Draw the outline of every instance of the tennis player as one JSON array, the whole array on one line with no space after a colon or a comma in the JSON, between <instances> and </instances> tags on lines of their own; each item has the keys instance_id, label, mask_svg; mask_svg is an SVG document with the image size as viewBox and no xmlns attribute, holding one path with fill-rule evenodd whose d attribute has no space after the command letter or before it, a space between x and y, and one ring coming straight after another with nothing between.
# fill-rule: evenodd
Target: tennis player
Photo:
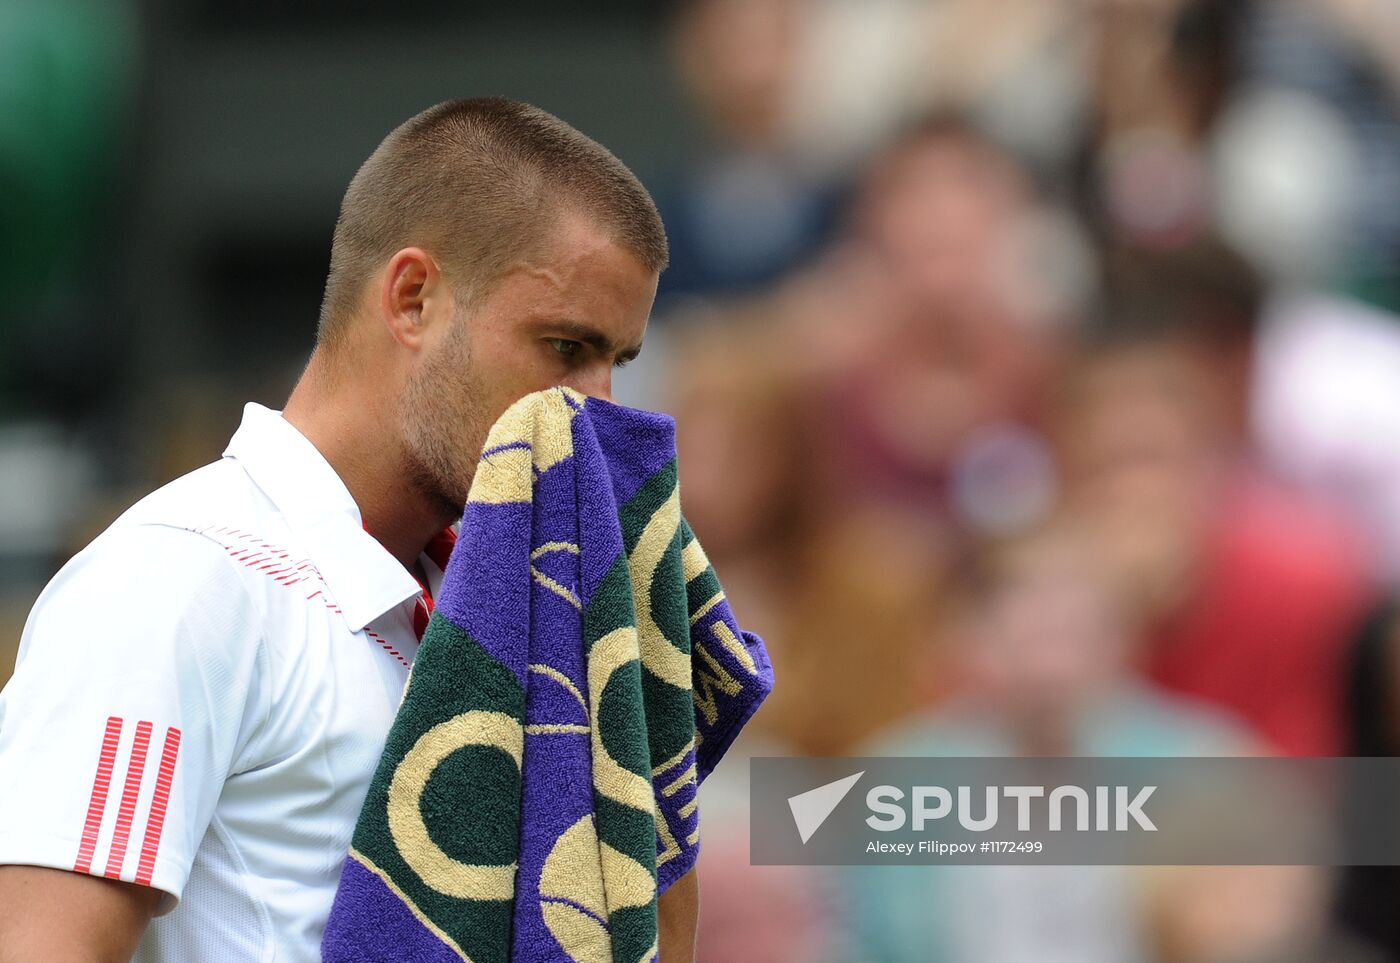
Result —
<instances>
[{"instance_id":1,"label":"tennis player","mask_svg":"<svg viewBox=\"0 0 1400 963\"><path fill-rule=\"evenodd\" d=\"M282 413L250 403L221 460L174 481L140 501L66 565L39 596L25 627L15 673L0 700L0 961L315 961L344 857L407 677L488 428L514 399L557 383L608 399L613 369L638 355L668 246L648 191L603 147L544 111L501 98L440 103L393 130L353 177L340 207L314 352ZM662 960L692 960L699 892L693 871L660 900Z\"/></svg>"}]
</instances>

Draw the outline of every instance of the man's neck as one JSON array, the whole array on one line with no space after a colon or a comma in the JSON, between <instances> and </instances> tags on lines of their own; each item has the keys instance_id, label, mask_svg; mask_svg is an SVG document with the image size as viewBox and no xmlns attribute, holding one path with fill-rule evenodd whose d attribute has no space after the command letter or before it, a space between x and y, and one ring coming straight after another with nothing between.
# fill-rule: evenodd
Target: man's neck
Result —
<instances>
[{"instance_id":1,"label":"man's neck","mask_svg":"<svg viewBox=\"0 0 1400 963\"><path fill-rule=\"evenodd\" d=\"M282 415L314 445L345 484L360 511L364 528L410 571L429 541L454 520L409 484L399 444L385 440L398 438L387 399L356 391L343 381L324 377L324 360L315 357L287 401Z\"/></svg>"}]
</instances>

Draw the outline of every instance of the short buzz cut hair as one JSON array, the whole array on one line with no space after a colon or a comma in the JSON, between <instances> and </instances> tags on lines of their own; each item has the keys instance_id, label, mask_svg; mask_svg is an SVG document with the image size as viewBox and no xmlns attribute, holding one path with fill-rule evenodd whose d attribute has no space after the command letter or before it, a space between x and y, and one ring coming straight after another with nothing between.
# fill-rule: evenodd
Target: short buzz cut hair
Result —
<instances>
[{"instance_id":1,"label":"short buzz cut hair","mask_svg":"<svg viewBox=\"0 0 1400 963\"><path fill-rule=\"evenodd\" d=\"M335 228L329 270L318 323L317 344L336 348L368 282L397 250L417 245L436 257L461 297L472 299L486 293L512 264L534 255L545 246L558 217L568 209L590 217L653 272L663 270L669 258L665 231L653 200L634 174L606 148L556 117L536 107L501 97L481 97L442 102L407 120L388 135L354 175L343 198Z\"/></svg>"}]
</instances>

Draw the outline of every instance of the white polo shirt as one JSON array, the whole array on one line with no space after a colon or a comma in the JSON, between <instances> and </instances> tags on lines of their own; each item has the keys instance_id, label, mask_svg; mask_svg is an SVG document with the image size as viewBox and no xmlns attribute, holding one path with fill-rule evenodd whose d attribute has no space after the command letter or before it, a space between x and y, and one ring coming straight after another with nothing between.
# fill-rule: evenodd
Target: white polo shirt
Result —
<instances>
[{"instance_id":1,"label":"white polo shirt","mask_svg":"<svg viewBox=\"0 0 1400 963\"><path fill-rule=\"evenodd\" d=\"M319 961L319 944L356 820L401 697L416 644L411 618L420 590L414 578L362 527L359 510L342 481L313 445L276 412L251 403L222 460L176 480L140 501L66 565L41 593L24 628L15 675L0 695L0 863L40 865L142 883L167 893L134 959L141 961ZM425 556L423 563L434 592L442 573Z\"/></svg>"}]
</instances>

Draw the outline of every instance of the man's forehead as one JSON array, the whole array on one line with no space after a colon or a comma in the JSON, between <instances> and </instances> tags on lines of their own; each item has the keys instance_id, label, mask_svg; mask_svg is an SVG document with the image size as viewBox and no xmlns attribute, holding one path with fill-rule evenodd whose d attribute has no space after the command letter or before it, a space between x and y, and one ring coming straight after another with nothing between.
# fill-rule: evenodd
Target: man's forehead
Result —
<instances>
[{"instance_id":1,"label":"man's forehead","mask_svg":"<svg viewBox=\"0 0 1400 963\"><path fill-rule=\"evenodd\" d=\"M658 275L647 272L638 262L617 257L562 260L552 264L545 262L519 262L504 280L511 282L517 296L529 298L533 306L570 319L586 322L619 314L629 316L642 315L632 320L644 320L649 314Z\"/></svg>"},{"instance_id":2,"label":"man's forehead","mask_svg":"<svg viewBox=\"0 0 1400 963\"><path fill-rule=\"evenodd\" d=\"M550 222L546 228L544 240L510 266L510 270L559 287L574 283L617 278L633 283L656 274L647 269L639 256L622 243L603 225L595 220L574 215L565 215Z\"/></svg>"},{"instance_id":3,"label":"man's forehead","mask_svg":"<svg viewBox=\"0 0 1400 963\"><path fill-rule=\"evenodd\" d=\"M561 287L572 284L614 281L634 285L656 277L655 273L648 270L637 255L621 243L602 233L587 235L572 235L557 237L518 263L518 269L545 282Z\"/></svg>"}]
</instances>

